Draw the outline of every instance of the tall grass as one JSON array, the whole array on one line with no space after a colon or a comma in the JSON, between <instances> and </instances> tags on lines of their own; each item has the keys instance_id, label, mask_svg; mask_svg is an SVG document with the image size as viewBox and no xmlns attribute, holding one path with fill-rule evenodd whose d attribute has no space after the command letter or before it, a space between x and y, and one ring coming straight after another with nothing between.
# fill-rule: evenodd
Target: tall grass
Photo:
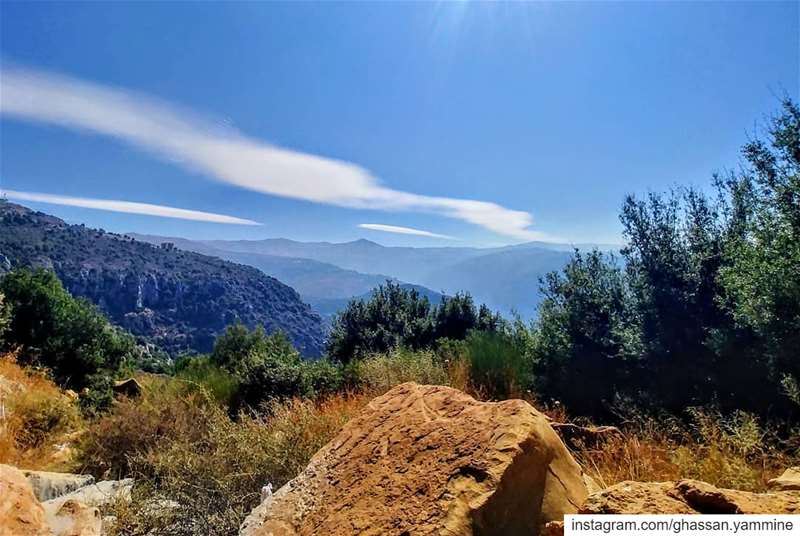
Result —
<instances>
[{"instance_id":1,"label":"tall grass","mask_svg":"<svg viewBox=\"0 0 800 536\"><path fill-rule=\"evenodd\" d=\"M336 435L346 421L368 402L368 397L340 395L326 400L297 399L274 404L261 414L243 414L236 420L231 420L224 409L216 405L200 405L192 409L184 420L194 419L202 433L163 436L153 444L140 444L128 451L129 473L140 483L134 491L132 504L117 504L115 534L155 534L166 533L179 536L201 534L235 535L244 517L260 502L260 488L269 483L277 489L301 471L316 452ZM154 508L155 504L169 507Z\"/></svg>"},{"instance_id":2,"label":"tall grass","mask_svg":"<svg viewBox=\"0 0 800 536\"><path fill-rule=\"evenodd\" d=\"M621 435L612 436L599 444L589 447L580 445L575 454L579 462L589 474L604 487L626 480L647 481L665 481L689 478L701 480L720 487L752 491L764 491L768 480L778 475L787 467L800 463L800 453L779 449L780 442L752 414L737 412L726 416L711 408L692 408L687 411L687 422L671 417L641 417L630 420Z\"/></svg>"},{"instance_id":3,"label":"tall grass","mask_svg":"<svg viewBox=\"0 0 800 536\"><path fill-rule=\"evenodd\" d=\"M72 434L82 426L82 417L76 400L65 395L49 378L46 371L20 367L12 354L0 356L0 462L30 469L66 469L70 463L70 451L65 445Z\"/></svg>"},{"instance_id":4,"label":"tall grass","mask_svg":"<svg viewBox=\"0 0 800 536\"><path fill-rule=\"evenodd\" d=\"M372 394L382 394L398 384L412 381L421 384L450 385L450 380L447 369L435 353L428 351L413 351L402 349L398 349L386 354L377 354L356 362L351 366L351 372L356 378L355 382L357 387Z\"/></svg>"}]
</instances>

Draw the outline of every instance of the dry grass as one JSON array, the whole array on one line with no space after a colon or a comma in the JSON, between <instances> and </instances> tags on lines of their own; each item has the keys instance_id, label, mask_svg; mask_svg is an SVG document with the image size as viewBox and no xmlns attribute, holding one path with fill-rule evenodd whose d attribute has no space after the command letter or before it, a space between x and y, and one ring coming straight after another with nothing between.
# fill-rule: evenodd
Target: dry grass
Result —
<instances>
[{"instance_id":1,"label":"dry grass","mask_svg":"<svg viewBox=\"0 0 800 536\"><path fill-rule=\"evenodd\" d=\"M589 474L604 487L626 480L649 481L667 481L689 478L701 480L720 487L753 491L764 491L768 480L778 475L787 467L800 462L800 453L791 453L778 448L779 442L767 432L753 415L738 412L726 417L713 410L694 409L689 412L689 425L673 419L638 419L624 428L622 436L615 436L592 448L580 447L575 454L579 462Z\"/></svg>"},{"instance_id":2,"label":"dry grass","mask_svg":"<svg viewBox=\"0 0 800 536\"><path fill-rule=\"evenodd\" d=\"M181 400L181 395L174 394L173 409L170 413L157 413L167 420L162 423L165 428L176 422L194 422L193 433L170 433L142 443L140 432L131 428L126 429L132 436L127 442L126 461L129 473L139 481L131 505L119 504L114 512L118 519L117 533L126 535L166 533L172 535L209 534L236 534L244 517L259 501L261 487L271 482L276 490L301 471L316 452L336 435L343 425L371 398L364 395L339 395L323 400L297 399L269 406L264 413L240 415L236 420L230 419L225 410L217 405ZM109 422L103 429L132 414L128 403L119 406L103 420ZM119 438L109 445L97 434L86 435L103 443L93 449L97 456L108 448L123 443ZM152 507L169 503L173 506L167 509ZM175 415L175 411L182 412L184 416Z\"/></svg>"},{"instance_id":3,"label":"dry grass","mask_svg":"<svg viewBox=\"0 0 800 536\"><path fill-rule=\"evenodd\" d=\"M451 379L445 366L433 352L427 351L417 351L395 350L388 354L373 355L355 364L355 372L359 382L359 387L366 392L376 395L382 394L399 384L412 381L421 384L444 385L451 385Z\"/></svg>"},{"instance_id":4,"label":"dry grass","mask_svg":"<svg viewBox=\"0 0 800 536\"><path fill-rule=\"evenodd\" d=\"M30 469L46 469L51 470L68 469L71 464L71 450L69 445L76 432L82 428L82 420L76 400L65 395L48 377L46 372L22 367L17 364L13 354L0 356L0 462Z\"/></svg>"}]
</instances>

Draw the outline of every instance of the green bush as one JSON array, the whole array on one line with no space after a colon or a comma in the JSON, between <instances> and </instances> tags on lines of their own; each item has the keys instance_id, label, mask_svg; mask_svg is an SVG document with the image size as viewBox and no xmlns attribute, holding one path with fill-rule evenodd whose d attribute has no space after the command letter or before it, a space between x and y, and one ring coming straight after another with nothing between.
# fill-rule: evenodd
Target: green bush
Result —
<instances>
[{"instance_id":1,"label":"green bush","mask_svg":"<svg viewBox=\"0 0 800 536\"><path fill-rule=\"evenodd\" d=\"M203 355L198 357L185 357L178 360L175 365L176 377L179 380L206 390L216 401L229 407L238 395L239 385L238 379L229 372L214 364L209 357Z\"/></svg>"},{"instance_id":2,"label":"green bush","mask_svg":"<svg viewBox=\"0 0 800 536\"><path fill-rule=\"evenodd\" d=\"M492 313L486 306L476 307L469 293L460 293L453 296L445 296L439 304L433 306L417 290L404 288L397 283L388 282L376 288L367 300L352 300L345 309L335 317L328 339L327 352L332 359L345 363L374 354L386 353L398 348L417 350L434 348L437 339L446 338L458 340L464 339L471 330L495 331L503 329L504 323L500 316Z\"/></svg>"},{"instance_id":3,"label":"green bush","mask_svg":"<svg viewBox=\"0 0 800 536\"><path fill-rule=\"evenodd\" d=\"M217 383L226 383L232 390L234 386L229 380L235 380L235 396L231 397L234 412L245 407L256 408L265 402L294 397L311 397L331 393L341 388L343 384L341 367L326 360L305 361L281 331L267 336L261 327L251 331L242 325L230 326L217 340L207 365L194 365L205 367L205 373L212 374L210 367L216 367L218 371L229 374L228 380L223 380L218 373L214 373Z\"/></svg>"},{"instance_id":4,"label":"green bush","mask_svg":"<svg viewBox=\"0 0 800 536\"><path fill-rule=\"evenodd\" d=\"M3 337L8 328L10 324L11 316L11 307L5 298L4 294L0 290L0 348L3 344Z\"/></svg>"},{"instance_id":5,"label":"green bush","mask_svg":"<svg viewBox=\"0 0 800 536\"><path fill-rule=\"evenodd\" d=\"M473 331L466 339L465 354L469 364L470 380L474 389L484 396L495 399L502 399L517 396L529 389L532 383L531 364L523 349L509 334Z\"/></svg>"},{"instance_id":6,"label":"green bush","mask_svg":"<svg viewBox=\"0 0 800 536\"><path fill-rule=\"evenodd\" d=\"M114 375L127 360L135 359L139 353L132 336L115 327L89 302L74 298L65 290L54 273L42 270L20 270L7 274L0 283L0 288L13 310L9 329L5 338L6 347L22 346L18 358L21 363L43 366L50 369L57 383L78 390L88 386L91 378L99 373Z\"/></svg>"}]
</instances>

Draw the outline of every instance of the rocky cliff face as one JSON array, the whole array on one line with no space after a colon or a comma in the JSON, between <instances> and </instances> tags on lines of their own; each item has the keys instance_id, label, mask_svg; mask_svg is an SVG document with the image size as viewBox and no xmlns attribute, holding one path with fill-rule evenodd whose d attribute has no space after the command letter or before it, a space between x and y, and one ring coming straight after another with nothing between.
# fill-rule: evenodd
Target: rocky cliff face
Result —
<instances>
[{"instance_id":1,"label":"rocky cliff face","mask_svg":"<svg viewBox=\"0 0 800 536\"><path fill-rule=\"evenodd\" d=\"M174 354L187 350L209 351L215 337L229 324L241 322L250 327L261 325L269 333L282 329L304 355L317 356L323 348L324 330L321 319L291 288L253 268L174 248L169 244L156 246L80 225L69 225L57 218L9 203L1 203L0 208L0 271L19 266L29 266L53 269L71 293L88 299L97 304L112 320L146 341L151 342Z\"/></svg>"}]
</instances>

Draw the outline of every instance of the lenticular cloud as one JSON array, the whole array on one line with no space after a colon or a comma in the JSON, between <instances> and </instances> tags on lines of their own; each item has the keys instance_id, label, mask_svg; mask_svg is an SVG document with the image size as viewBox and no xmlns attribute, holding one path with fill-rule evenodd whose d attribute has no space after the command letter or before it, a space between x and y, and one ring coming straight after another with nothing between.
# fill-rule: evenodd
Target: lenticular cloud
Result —
<instances>
[{"instance_id":1,"label":"lenticular cloud","mask_svg":"<svg viewBox=\"0 0 800 536\"><path fill-rule=\"evenodd\" d=\"M529 213L506 208L492 202L422 195L393 189L385 186L367 170L353 163L281 148L218 125L191 112L132 91L104 86L42 71L5 65L0 72L0 112L9 117L93 132L113 137L146 150L176 164L200 173L208 178L260 193L345 207L391 211L417 211L437 214L471 223L503 235L523 240L548 239L541 233L530 229L532 218Z\"/></svg>"}]
</instances>

